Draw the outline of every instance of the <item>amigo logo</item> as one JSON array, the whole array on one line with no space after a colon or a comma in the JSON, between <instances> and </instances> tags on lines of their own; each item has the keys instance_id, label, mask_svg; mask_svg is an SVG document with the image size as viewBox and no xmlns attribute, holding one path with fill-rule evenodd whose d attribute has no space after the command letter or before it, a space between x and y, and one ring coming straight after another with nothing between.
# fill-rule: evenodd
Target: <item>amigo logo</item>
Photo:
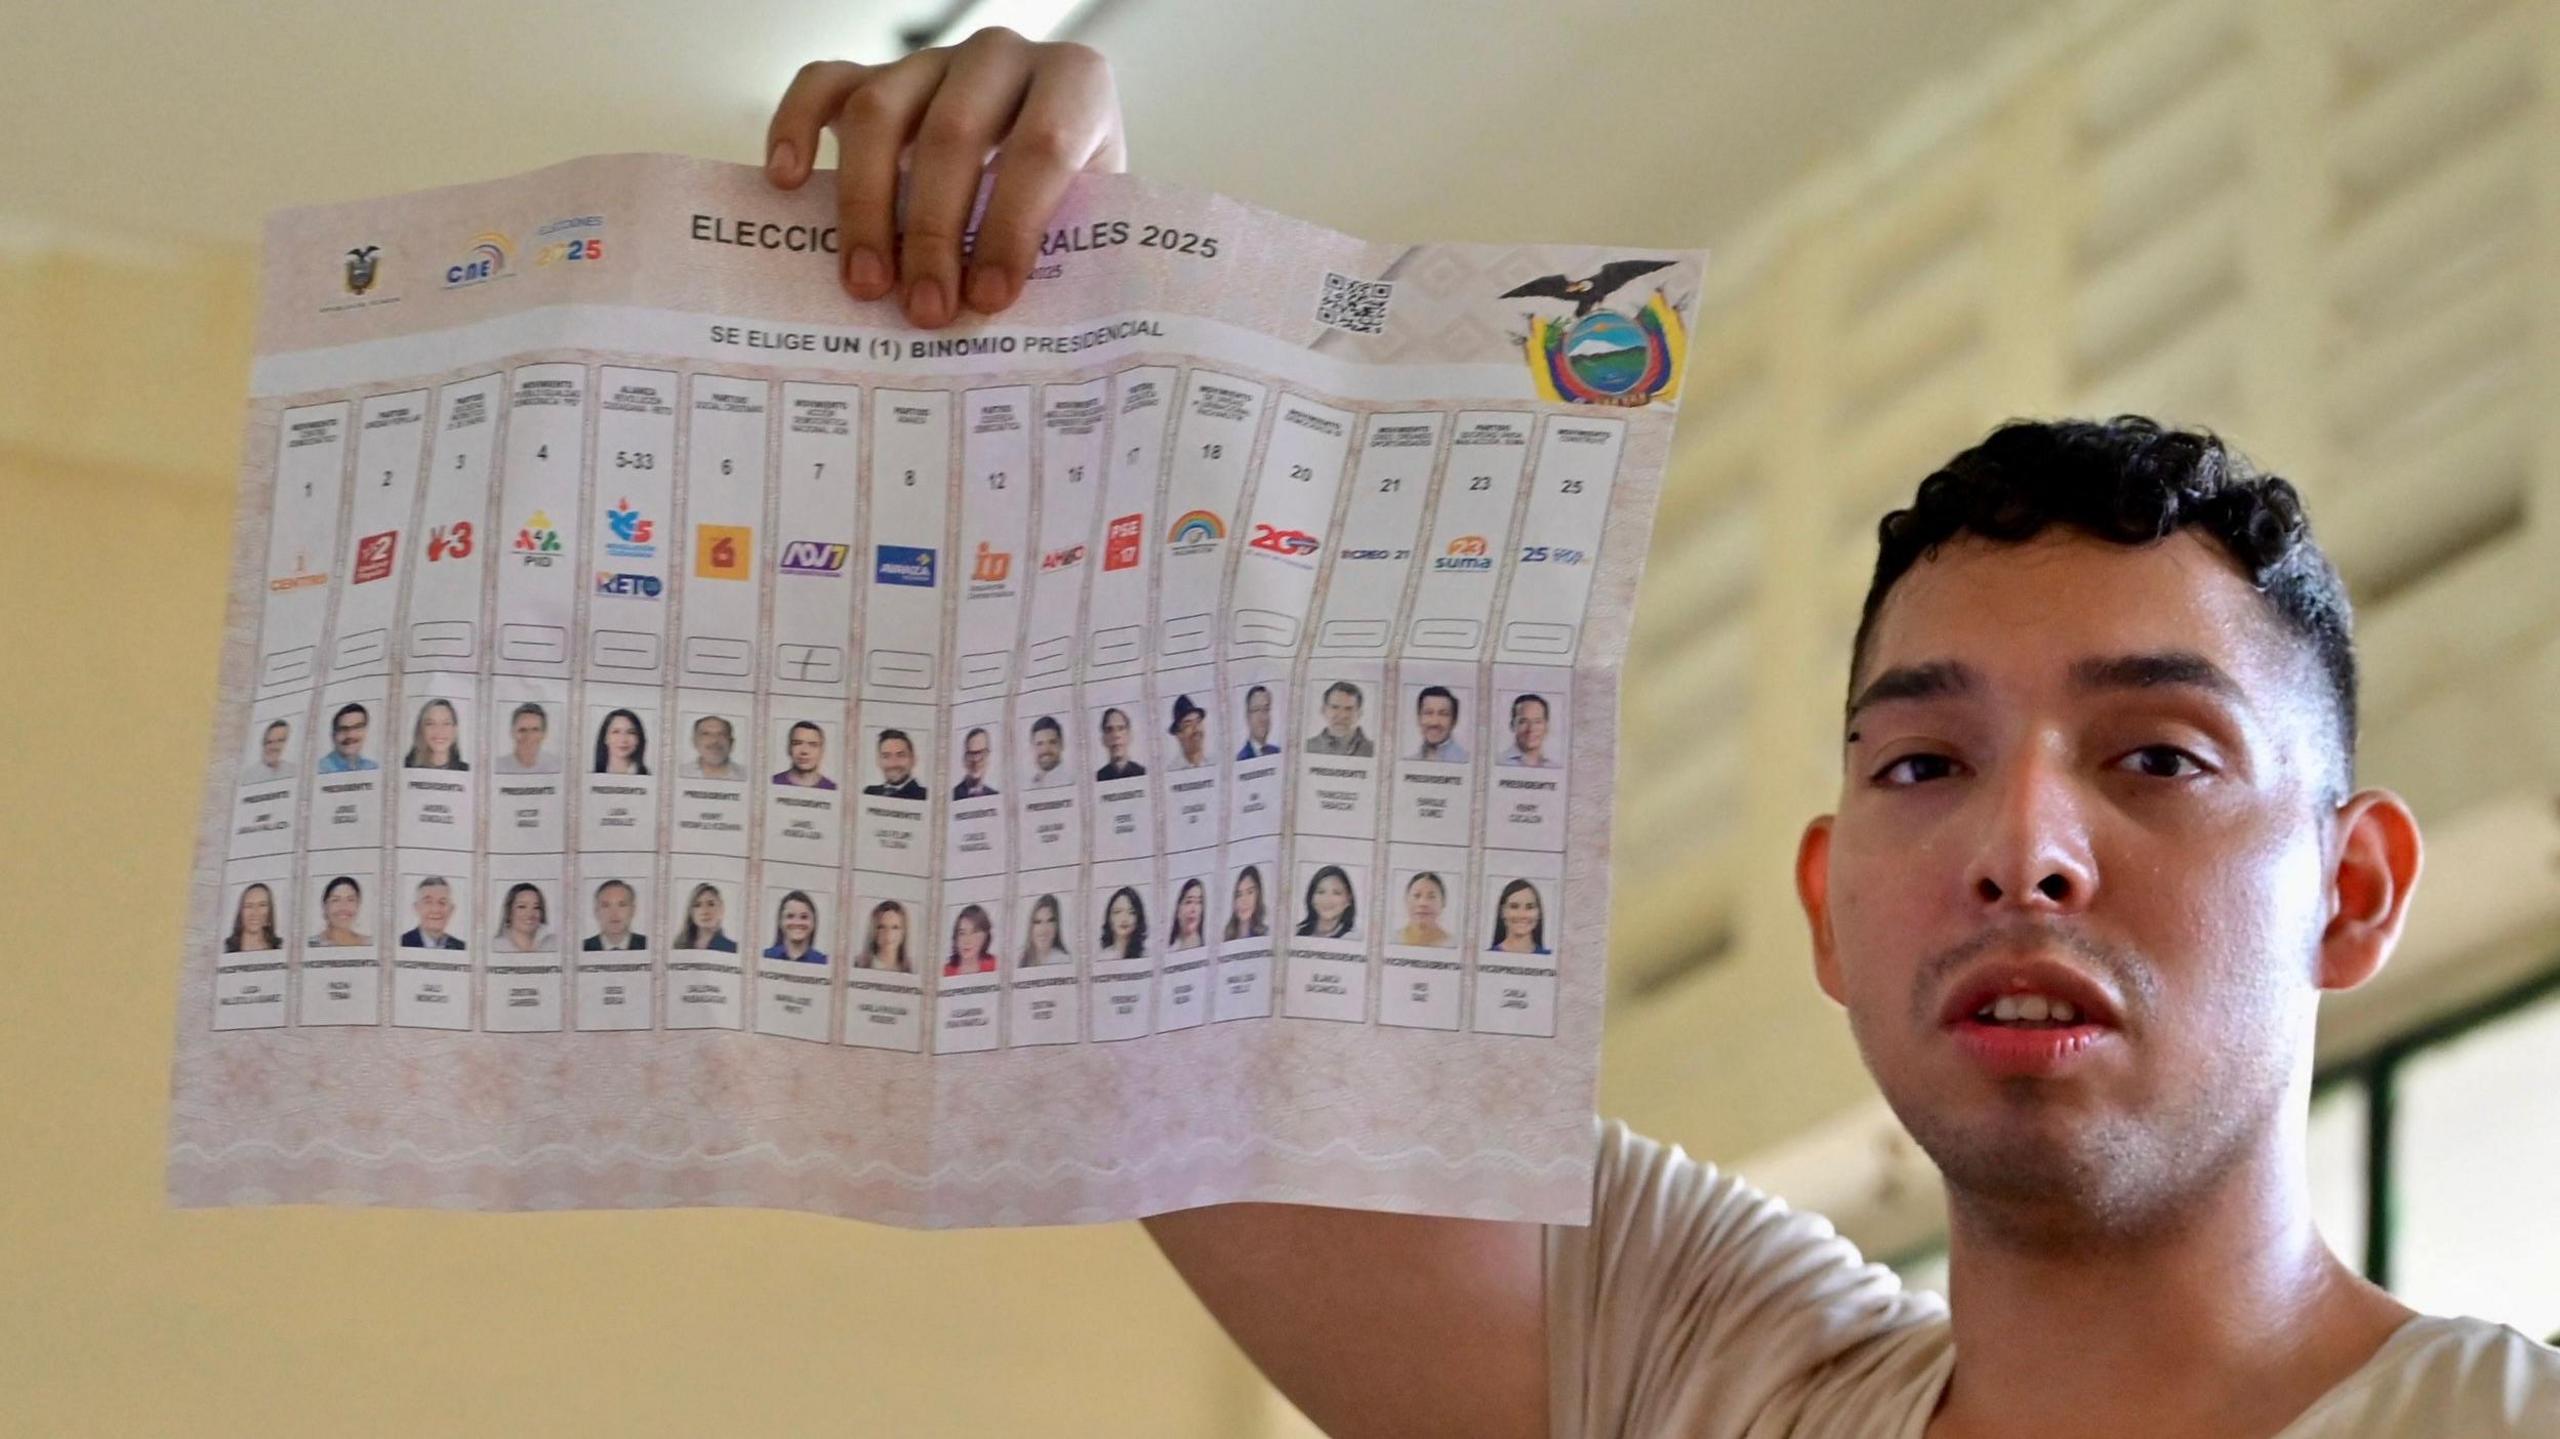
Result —
<instances>
[{"instance_id":1,"label":"amigo logo","mask_svg":"<svg viewBox=\"0 0 2560 1439\"><path fill-rule=\"evenodd\" d=\"M1046 552L1041 559L1040 567L1043 572L1051 572L1072 567L1081 563L1086 556L1086 547L1081 544Z\"/></svg>"},{"instance_id":2,"label":"amigo logo","mask_svg":"<svg viewBox=\"0 0 2560 1439\"><path fill-rule=\"evenodd\" d=\"M926 547L880 544L875 547L875 581L880 584L931 587L936 583L935 572L936 550Z\"/></svg>"},{"instance_id":3,"label":"amigo logo","mask_svg":"<svg viewBox=\"0 0 2560 1439\"><path fill-rule=\"evenodd\" d=\"M1226 531L1222 518L1208 510L1192 510L1181 516L1169 530L1168 542L1176 553L1193 553L1215 544L1225 537Z\"/></svg>"},{"instance_id":4,"label":"amigo logo","mask_svg":"<svg viewBox=\"0 0 2560 1439\"><path fill-rule=\"evenodd\" d=\"M393 571L397 532L382 532L361 537L357 543L351 583L361 584L388 578Z\"/></svg>"},{"instance_id":5,"label":"amigo logo","mask_svg":"<svg viewBox=\"0 0 2560 1439\"><path fill-rule=\"evenodd\" d=\"M648 559L654 557L656 548L653 542L653 523L625 497L606 513L609 535L605 547L609 555L629 559Z\"/></svg>"},{"instance_id":6,"label":"amigo logo","mask_svg":"<svg viewBox=\"0 0 2560 1439\"><path fill-rule=\"evenodd\" d=\"M1452 539L1448 544L1444 555L1434 560L1434 569L1440 571L1482 571L1494 568L1487 540L1482 535L1467 535Z\"/></svg>"},{"instance_id":7,"label":"amigo logo","mask_svg":"<svg viewBox=\"0 0 2560 1439\"><path fill-rule=\"evenodd\" d=\"M513 545L514 552L529 565L544 567L551 565L564 548L561 539L546 510L537 509L520 529Z\"/></svg>"},{"instance_id":8,"label":"amigo logo","mask_svg":"<svg viewBox=\"0 0 2560 1439\"><path fill-rule=\"evenodd\" d=\"M1106 545L1103 567L1107 572L1134 568L1140 563L1143 532L1143 515L1131 514L1110 520L1106 532Z\"/></svg>"},{"instance_id":9,"label":"amigo logo","mask_svg":"<svg viewBox=\"0 0 2560 1439\"><path fill-rule=\"evenodd\" d=\"M1254 535L1249 542L1251 548L1292 557L1302 557L1312 553L1321 546L1317 536L1299 529L1281 529L1266 523L1256 522Z\"/></svg>"},{"instance_id":10,"label":"amigo logo","mask_svg":"<svg viewBox=\"0 0 2560 1439\"><path fill-rule=\"evenodd\" d=\"M464 258L449 266L444 273L443 286L447 289L463 288L497 279L507 275L512 253L512 243L501 232L485 231L474 237L471 247Z\"/></svg>"},{"instance_id":11,"label":"amigo logo","mask_svg":"<svg viewBox=\"0 0 2560 1439\"><path fill-rule=\"evenodd\" d=\"M655 600L662 595L663 583L657 576L642 573L597 571L595 578L595 592L601 596L621 596Z\"/></svg>"},{"instance_id":12,"label":"amigo logo","mask_svg":"<svg viewBox=\"0 0 2560 1439\"><path fill-rule=\"evenodd\" d=\"M784 543L778 567L782 573L826 577L842 576L849 557L849 546L839 543L804 540L794 540Z\"/></svg>"}]
</instances>

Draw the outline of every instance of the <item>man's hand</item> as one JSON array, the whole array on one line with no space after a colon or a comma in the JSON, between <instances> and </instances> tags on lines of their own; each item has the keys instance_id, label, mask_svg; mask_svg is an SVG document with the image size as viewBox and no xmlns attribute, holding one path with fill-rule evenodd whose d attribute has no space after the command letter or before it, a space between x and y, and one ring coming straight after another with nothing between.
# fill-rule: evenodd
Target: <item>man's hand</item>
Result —
<instances>
[{"instance_id":1,"label":"man's hand","mask_svg":"<svg viewBox=\"0 0 2560 1439\"><path fill-rule=\"evenodd\" d=\"M825 60L802 67L769 123L767 176L778 188L797 189L812 174L822 127L838 136L839 237L845 286L858 299L877 300L897 291L909 321L927 329L949 323L966 308L990 315L1013 303L1025 282L1048 218L1071 178L1082 170L1117 172L1126 166L1126 146L1112 76L1100 54L1076 43L1032 43L1010 30L981 30L955 46L923 50L884 66ZM964 273L962 239L984 172L991 167L996 181ZM901 154L909 156L904 216L898 206Z\"/></svg>"}]
</instances>

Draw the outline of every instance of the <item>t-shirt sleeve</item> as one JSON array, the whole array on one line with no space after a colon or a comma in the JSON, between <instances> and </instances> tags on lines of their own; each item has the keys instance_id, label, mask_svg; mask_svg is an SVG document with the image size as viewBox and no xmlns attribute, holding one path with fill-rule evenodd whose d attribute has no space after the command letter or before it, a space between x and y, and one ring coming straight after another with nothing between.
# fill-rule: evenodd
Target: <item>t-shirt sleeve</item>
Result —
<instances>
[{"instance_id":1,"label":"t-shirt sleeve","mask_svg":"<svg viewBox=\"0 0 2560 1439\"><path fill-rule=\"evenodd\" d=\"M1587 1228L1549 1226L1546 1236L1546 1293L1554 1439L1590 1439L1675 1434L1703 1439L1740 1439L1775 1401L1800 1398L1815 1375L1864 1343L1944 1317L1936 1296L1906 1293L1891 1270L1869 1263L1821 1217L1799 1212L1708 1165L1611 1122L1600 1134L1592 1222Z\"/></svg>"}]
</instances>

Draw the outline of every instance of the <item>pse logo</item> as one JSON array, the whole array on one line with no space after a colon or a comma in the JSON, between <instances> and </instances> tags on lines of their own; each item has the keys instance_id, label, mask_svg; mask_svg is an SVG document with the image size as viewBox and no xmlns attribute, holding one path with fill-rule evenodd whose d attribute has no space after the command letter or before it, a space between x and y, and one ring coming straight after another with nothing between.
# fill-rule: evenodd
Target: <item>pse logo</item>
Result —
<instances>
[{"instance_id":1,"label":"pse logo","mask_svg":"<svg viewBox=\"0 0 2560 1439\"><path fill-rule=\"evenodd\" d=\"M837 577L843 575L849 556L849 546L839 543L808 540L794 540L784 543L778 567L782 573L826 577Z\"/></svg>"},{"instance_id":2,"label":"pse logo","mask_svg":"<svg viewBox=\"0 0 2560 1439\"><path fill-rule=\"evenodd\" d=\"M653 523L625 497L606 513L609 534L606 544L607 553L618 558L635 559L649 559L655 556L656 548L653 542Z\"/></svg>"},{"instance_id":3,"label":"pse logo","mask_svg":"<svg viewBox=\"0 0 2560 1439\"><path fill-rule=\"evenodd\" d=\"M502 232L486 231L476 236L464 258L448 266L443 276L443 287L449 290L471 286L506 277L512 255L512 244Z\"/></svg>"},{"instance_id":4,"label":"pse logo","mask_svg":"<svg viewBox=\"0 0 2560 1439\"><path fill-rule=\"evenodd\" d=\"M1042 572L1052 572L1076 566L1084 560L1087 548L1081 544L1046 552L1042 557L1040 565Z\"/></svg>"},{"instance_id":5,"label":"pse logo","mask_svg":"<svg viewBox=\"0 0 2560 1439\"><path fill-rule=\"evenodd\" d=\"M520 529L513 545L514 552L531 567L549 567L563 550L563 543L546 510L537 509Z\"/></svg>"},{"instance_id":6,"label":"pse logo","mask_svg":"<svg viewBox=\"0 0 2560 1439\"><path fill-rule=\"evenodd\" d=\"M1138 513L1110 519L1106 532L1106 545L1103 566L1106 572L1135 568L1140 564L1143 533L1143 516Z\"/></svg>"},{"instance_id":7,"label":"pse logo","mask_svg":"<svg viewBox=\"0 0 2560 1439\"><path fill-rule=\"evenodd\" d=\"M989 543L981 542L977 548L971 575L973 583L983 585L1000 585L1009 578L1013 558L1011 552L994 549Z\"/></svg>"},{"instance_id":8,"label":"pse logo","mask_svg":"<svg viewBox=\"0 0 2560 1439\"><path fill-rule=\"evenodd\" d=\"M1256 522L1255 533L1249 542L1251 548L1290 557L1301 557L1311 554L1320 547L1319 537L1298 529L1282 529L1266 523Z\"/></svg>"},{"instance_id":9,"label":"pse logo","mask_svg":"<svg viewBox=\"0 0 2560 1439\"><path fill-rule=\"evenodd\" d=\"M881 544L875 547L875 581L880 584L925 587L935 586L936 551L932 548Z\"/></svg>"},{"instance_id":10,"label":"pse logo","mask_svg":"<svg viewBox=\"0 0 2560 1439\"><path fill-rule=\"evenodd\" d=\"M1569 566L1579 566L1587 561L1588 555L1583 549L1540 545L1524 545L1521 554L1521 563L1552 563Z\"/></svg>"},{"instance_id":11,"label":"pse logo","mask_svg":"<svg viewBox=\"0 0 2560 1439\"><path fill-rule=\"evenodd\" d=\"M642 573L597 571L595 578L595 592L601 596L619 596L655 600L663 593L663 582L656 576Z\"/></svg>"},{"instance_id":12,"label":"pse logo","mask_svg":"<svg viewBox=\"0 0 2560 1439\"><path fill-rule=\"evenodd\" d=\"M357 543L351 583L362 584L388 578L393 571L397 532L382 532L362 537Z\"/></svg>"},{"instance_id":13,"label":"pse logo","mask_svg":"<svg viewBox=\"0 0 2560 1439\"><path fill-rule=\"evenodd\" d=\"M427 546L427 560L432 563L448 559L463 559L472 555L474 543L473 525L466 520L447 526L438 525L431 529Z\"/></svg>"},{"instance_id":14,"label":"pse logo","mask_svg":"<svg viewBox=\"0 0 2560 1439\"><path fill-rule=\"evenodd\" d=\"M1448 544L1444 555L1434 560L1433 566L1436 571L1488 571L1494 568L1487 541L1482 535L1467 535L1452 539Z\"/></svg>"},{"instance_id":15,"label":"pse logo","mask_svg":"<svg viewBox=\"0 0 2560 1439\"><path fill-rule=\"evenodd\" d=\"M700 578L738 580L748 580L752 548L752 532L749 527L705 524L697 526L694 573Z\"/></svg>"}]
</instances>

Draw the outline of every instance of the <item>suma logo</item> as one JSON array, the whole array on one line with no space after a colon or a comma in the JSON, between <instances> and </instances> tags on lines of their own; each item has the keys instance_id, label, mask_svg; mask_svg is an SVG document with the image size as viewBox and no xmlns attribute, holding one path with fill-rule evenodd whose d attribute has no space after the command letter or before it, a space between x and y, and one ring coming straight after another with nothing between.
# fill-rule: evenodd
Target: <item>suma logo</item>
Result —
<instances>
[{"instance_id":1,"label":"suma logo","mask_svg":"<svg viewBox=\"0 0 2560 1439\"><path fill-rule=\"evenodd\" d=\"M473 525L467 521L460 521L448 526L437 525L431 529L427 547L427 557L430 563L449 559L461 559L469 557L473 553L474 539Z\"/></svg>"},{"instance_id":2,"label":"suma logo","mask_svg":"<svg viewBox=\"0 0 2560 1439\"><path fill-rule=\"evenodd\" d=\"M694 572L698 578L744 580L749 579L752 548L752 531L748 526L697 525Z\"/></svg>"},{"instance_id":3,"label":"suma logo","mask_svg":"<svg viewBox=\"0 0 2560 1439\"><path fill-rule=\"evenodd\" d=\"M978 545L971 574L972 582L980 584L1002 584L1009 576L1013 559L1009 551L997 550L983 540Z\"/></svg>"},{"instance_id":4,"label":"suma logo","mask_svg":"<svg viewBox=\"0 0 2560 1439\"><path fill-rule=\"evenodd\" d=\"M1143 533L1143 516L1138 513L1110 519L1106 532L1106 545L1103 567L1107 572L1135 568L1140 563Z\"/></svg>"},{"instance_id":5,"label":"suma logo","mask_svg":"<svg viewBox=\"0 0 2560 1439\"><path fill-rule=\"evenodd\" d=\"M656 576L642 573L597 571L595 578L595 592L601 596L620 596L647 599L658 599L663 591L662 581Z\"/></svg>"},{"instance_id":6,"label":"suma logo","mask_svg":"<svg viewBox=\"0 0 2560 1439\"><path fill-rule=\"evenodd\" d=\"M388 578L393 571L397 532L382 532L362 537L357 543L351 583L362 584Z\"/></svg>"},{"instance_id":7,"label":"suma logo","mask_svg":"<svg viewBox=\"0 0 2560 1439\"><path fill-rule=\"evenodd\" d=\"M1266 523L1256 522L1255 533L1249 543L1251 548L1293 557L1302 557L1312 553L1320 547L1321 542L1317 536L1299 529L1282 529Z\"/></svg>"},{"instance_id":8,"label":"suma logo","mask_svg":"<svg viewBox=\"0 0 2560 1439\"><path fill-rule=\"evenodd\" d=\"M875 547L875 581L880 584L926 587L935 586L936 550L926 547L880 544Z\"/></svg>"},{"instance_id":9,"label":"suma logo","mask_svg":"<svg viewBox=\"0 0 2560 1439\"><path fill-rule=\"evenodd\" d=\"M1467 535L1454 538L1448 544L1444 555L1434 560L1433 567L1436 571L1487 571L1493 568L1488 541L1482 535Z\"/></svg>"},{"instance_id":10,"label":"suma logo","mask_svg":"<svg viewBox=\"0 0 2560 1439\"><path fill-rule=\"evenodd\" d=\"M849 555L849 545L811 540L793 540L784 543L778 567L782 573L826 577L837 577L843 575Z\"/></svg>"}]
</instances>

